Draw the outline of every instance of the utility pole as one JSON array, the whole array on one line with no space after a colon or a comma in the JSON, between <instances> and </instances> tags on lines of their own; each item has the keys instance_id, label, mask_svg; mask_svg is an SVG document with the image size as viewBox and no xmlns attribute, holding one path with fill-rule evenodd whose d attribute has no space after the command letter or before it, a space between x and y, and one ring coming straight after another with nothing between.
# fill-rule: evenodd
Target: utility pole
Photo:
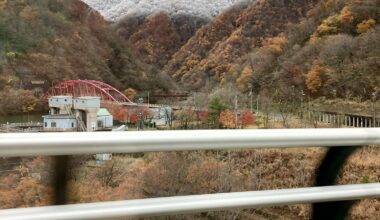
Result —
<instances>
[{"instance_id":1,"label":"utility pole","mask_svg":"<svg viewBox=\"0 0 380 220\"><path fill-rule=\"evenodd\" d=\"M373 92L372 94L373 108L373 120L372 127L376 127L376 98L377 92Z\"/></svg>"},{"instance_id":2,"label":"utility pole","mask_svg":"<svg viewBox=\"0 0 380 220\"><path fill-rule=\"evenodd\" d=\"M253 87L250 83L249 85L250 91L249 95L250 97L250 110L252 114L253 112Z\"/></svg>"},{"instance_id":3,"label":"utility pole","mask_svg":"<svg viewBox=\"0 0 380 220\"><path fill-rule=\"evenodd\" d=\"M196 107L196 92L194 92L193 95L193 104L195 110Z\"/></svg>"},{"instance_id":4,"label":"utility pole","mask_svg":"<svg viewBox=\"0 0 380 220\"><path fill-rule=\"evenodd\" d=\"M235 95L235 128L238 128L238 97L239 96Z\"/></svg>"},{"instance_id":5,"label":"utility pole","mask_svg":"<svg viewBox=\"0 0 380 220\"><path fill-rule=\"evenodd\" d=\"M305 116L304 103L305 99L304 101L305 94L303 90L301 90L301 122L303 127L306 123L305 122Z\"/></svg>"},{"instance_id":6,"label":"utility pole","mask_svg":"<svg viewBox=\"0 0 380 220\"><path fill-rule=\"evenodd\" d=\"M138 119L137 128L138 130L142 130L143 128L143 121L142 112L142 108L143 98L139 98L139 100L138 98L140 106L138 108Z\"/></svg>"},{"instance_id":7,"label":"utility pole","mask_svg":"<svg viewBox=\"0 0 380 220\"><path fill-rule=\"evenodd\" d=\"M147 99L148 103L148 109L150 106L150 92L148 90L148 95Z\"/></svg>"},{"instance_id":8,"label":"utility pole","mask_svg":"<svg viewBox=\"0 0 380 220\"><path fill-rule=\"evenodd\" d=\"M258 93L257 98L256 103L257 101L256 106L256 116L258 116L259 112L259 97L260 97Z\"/></svg>"}]
</instances>

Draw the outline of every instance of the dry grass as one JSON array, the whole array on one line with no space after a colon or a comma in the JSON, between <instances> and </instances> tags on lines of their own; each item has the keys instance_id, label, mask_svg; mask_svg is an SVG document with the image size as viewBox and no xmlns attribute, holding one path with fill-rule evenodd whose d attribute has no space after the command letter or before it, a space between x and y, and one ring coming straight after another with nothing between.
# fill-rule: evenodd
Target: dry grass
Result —
<instances>
[{"instance_id":1,"label":"dry grass","mask_svg":"<svg viewBox=\"0 0 380 220\"><path fill-rule=\"evenodd\" d=\"M229 191L225 186L225 181L221 181L220 178L228 179L228 182L235 182L232 191L246 191L304 187L313 186L315 170L327 149L315 148L291 148L289 149L263 149L236 151L198 152L186 153L179 157L169 153L153 154L147 154L141 158L134 158L127 156L118 156L113 159L123 171L114 179L120 179L119 185L112 187L99 185L108 196L101 193L101 200L110 200L144 198L148 186L150 191L156 188L162 195L176 195L176 190L181 192L180 194L214 193L213 189L219 188L220 192ZM367 182L380 182L380 164L378 160L380 156L380 149L374 147L359 149L349 160L339 176L338 184L353 184ZM309 219L311 211L310 205L292 205L286 206L226 212L215 212L209 213L207 218L202 215L187 215L175 216L168 219L206 219L210 217L218 219L230 219L231 216L235 216L239 219ZM380 219L380 200L372 200L363 200L353 208L350 219ZM88 191L84 179L79 179L74 185L75 193L77 198L87 198L73 201L87 202L100 199L93 190ZM221 165L211 169L217 169L210 173L204 163L190 175L192 179L200 179L209 176L205 183L201 182L191 182L194 186L189 188L190 182L186 182L189 170L195 169L191 164L198 164L201 161L210 161L213 165L217 160ZM170 179L174 170L184 172L183 182ZM99 169L85 168L80 172L87 172L94 185L94 172L99 173ZM177 189L172 191L161 185L172 185ZM211 175L212 172L225 173L225 175ZM168 165L162 159L167 157Z\"/></svg>"},{"instance_id":2,"label":"dry grass","mask_svg":"<svg viewBox=\"0 0 380 220\"><path fill-rule=\"evenodd\" d=\"M100 165L95 165L93 160L87 158L85 163L74 167L70 184L70 202L76 203L113 200L136 199L150 197L207 193L277 189L314 186L315 170L326 152L325 148L290 148L288 149L259 149L249 150L193 152L185 153L153 153L142 155L114 155L113 161ZM293 205L289 206L219 212L211 212L207 214L174 216L162 219L301 219L309 219L311 211L310 205ZM368 182L380 182L380 149L376 147L364 147L353 154L339 176L338 184L352 184ZM380 200L370 199L357 203L351 212L350 219L380 219ZM31 162L25 165L37 172L45 173L50 167L38 157L39 163ZM28 176L14 179L33 179L36 175L31 172ZM35 180L30 183L44 185L42 180ZM3 176L0 180L4 180L4 184L12 180ZM17 206L37 205L25 203Z\"/></svg>"}]
</instances>

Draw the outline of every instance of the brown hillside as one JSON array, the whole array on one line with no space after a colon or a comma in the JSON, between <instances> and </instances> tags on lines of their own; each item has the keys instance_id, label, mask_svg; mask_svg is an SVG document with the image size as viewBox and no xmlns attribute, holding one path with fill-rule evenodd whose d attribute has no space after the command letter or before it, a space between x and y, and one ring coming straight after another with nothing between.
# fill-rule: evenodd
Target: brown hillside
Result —
<instances>
[{"instance_id":1,"label":"brown hillside","mask_svg":"<svg viewBox=\"0 0 380 220\"><path fill-rule=\"evenodd\" d=\"M260 0L253 4L240 6L232 9L217 17L214 21L200 29L192 39L179 51L173 57L173 58L163 70L171 75L175 80L179 81L186 86L194 89L198 89L204 86L206 77L211 77L216 80L221 79L223 75L234 71L236 60L241 58L254 48L259 47L263 44L263 40L269 37L273 37L284 31L286 25L290 22L296 22L318 1L303 1L299 0L295 1Z\"/></svg>"},{"instance_id":2,"label":"brown hillside","mask_svg":"<svg viewBox=\"0 0 380 220\"><path fill-rule=\"evenodd\" d=\"M178 15L173 17L163 12L162 13L154 14L147 17L128 17L119 22L116 26L116 29L119 34L127 40L132 47L133 51L139 58L147 63L157 66L161 68L170 60L172 55L180 49L194 34L199 28L208 21L204 19L187 15Z\"/></svg>"}]
</instances>

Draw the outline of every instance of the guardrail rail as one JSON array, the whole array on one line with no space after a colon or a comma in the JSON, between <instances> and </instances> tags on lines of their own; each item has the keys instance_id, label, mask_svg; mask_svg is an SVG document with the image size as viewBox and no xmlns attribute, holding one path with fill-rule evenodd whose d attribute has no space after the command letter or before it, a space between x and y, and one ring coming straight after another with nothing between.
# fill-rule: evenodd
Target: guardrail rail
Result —
<instances>
[{"instance_id":1,"label":"guardrail rail","mask_svg":"<svg viewBox=\"0 0 380 220\"><path fill-rule=\"evenodd\" d=\"M125 217L137 217L167 215L230 209L235 208L251 208L290 204L313 203L313 219L344 219L349 209L355 200L366 198L380 198L380 183L335 186L335 181L340 169L349 155L361 146L380 144L380 128L366 128L354 129L293 129L259 130L204 130L182 131L158 131L86 133L46 133L0 134L0 157L35 156L39 155L50 156L56 156L55 177L55 206L46 207L0 210L0 219L16 220L17 219L101 219ZM248 192L226 193L191 196L180 196L161 198L71 205L64 205L66 201L66 176L68 155L107 153L167 152L169 151L214 150L237 149L264 148L271 147L281 148L298 147L331 147L318 169L316 181L316 187Z\"/></svg>"}]
</instances>

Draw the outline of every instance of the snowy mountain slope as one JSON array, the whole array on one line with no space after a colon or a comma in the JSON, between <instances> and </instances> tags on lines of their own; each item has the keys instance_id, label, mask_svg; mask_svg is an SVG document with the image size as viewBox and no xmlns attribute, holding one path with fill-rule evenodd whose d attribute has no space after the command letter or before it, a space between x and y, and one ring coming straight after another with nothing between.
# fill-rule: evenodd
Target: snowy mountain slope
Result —
<instances>
[{"instance_id":1,"label":"snowy mountain slope","mask_svg":"<svg viewBox=\"0 0 380 220\"><path fill-rule=\"evenodd\" d=\"M172 15L183 14L189 14L193 16L208 18L214 17L221 11L238 2L240 2L243 0L82 0L94 9L100 12L107 20L114 21L118 20L125 16L132 15L145 15L154 13L162 11L166 12Z\"/></svg>"}]
</instances>

